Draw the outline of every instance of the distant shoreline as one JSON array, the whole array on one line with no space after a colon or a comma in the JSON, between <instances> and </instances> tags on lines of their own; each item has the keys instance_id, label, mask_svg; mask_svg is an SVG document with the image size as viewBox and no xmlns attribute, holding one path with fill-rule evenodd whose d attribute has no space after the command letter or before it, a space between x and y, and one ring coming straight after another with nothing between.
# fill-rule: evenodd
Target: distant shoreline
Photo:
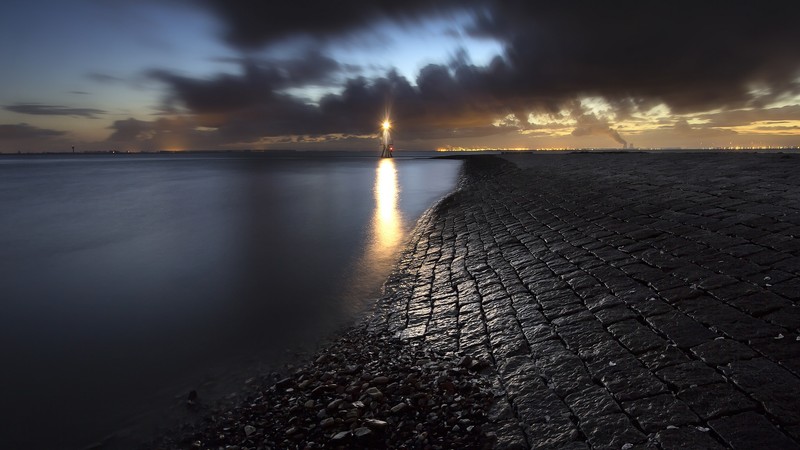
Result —
<instances>
[{"instance_id":1,"label":"distant shoreline","mask_svg":"<svg viewBox=\"0 0 800 450\"><path fill-rule=\"evenodd\" d=\"M465 149L448 151L436 150L400 150L396 153L396 157L413 156L420 154L427 154L439 156L487 154L559 154L582 153L602 154L641 153L795 153L800 152L800 145L791 147L753 147L731 148L722 147L700 148L632 148L628 149L614 148L592 148L536 149L512 150L500 148L494 149ZM281 155L324 156L349 155L370 156L379 157L378 152L371 150L311 150L289 149L243 149L239 150L169 150L147 151L81 151L77 152L69 151L26 152L8 153L0 152L0 157L41 156L98 156L121 155L251 155L277 156Z\"/></svg>"}]
</instances>

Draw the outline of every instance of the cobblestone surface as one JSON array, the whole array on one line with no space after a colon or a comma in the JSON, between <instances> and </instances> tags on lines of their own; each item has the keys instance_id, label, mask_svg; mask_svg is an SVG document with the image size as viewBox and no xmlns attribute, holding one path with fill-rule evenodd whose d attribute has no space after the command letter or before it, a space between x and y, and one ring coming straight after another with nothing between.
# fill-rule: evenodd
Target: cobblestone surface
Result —
<instances>
[{"instance_id":1,"label":"cobblestone surface","mask_svg":"<svg viewBox=\"0 0 800 450\"><path fill-rule=\"evenodd\" d=\"M730 154L548 154L469 158L465 164L465 183L421 220L396 272L390 278L372 326L443 351L463 352L491 362L497 402L490 416L498 425L498 448L799 448L800 424L800 155Z\"/></svg>"}]
</instances>

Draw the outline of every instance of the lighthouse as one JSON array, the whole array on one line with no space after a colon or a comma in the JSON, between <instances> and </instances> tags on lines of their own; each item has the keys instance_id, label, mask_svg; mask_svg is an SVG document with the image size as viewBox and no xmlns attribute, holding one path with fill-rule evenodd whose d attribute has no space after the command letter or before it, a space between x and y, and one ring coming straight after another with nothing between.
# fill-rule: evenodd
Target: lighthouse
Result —
<instances>
[{"instance_id":1,"label":"lighthouse","mask_svg":"<svg viewBox=\"0 0 800 450\"><path fill-rule=\"evenodd\" d=\"M383 121L382 125L381 150L381 158L392 158L394 149L391 137L390 131L391 127L391 123L388 118Z\"/></svg>"}]
</instances>

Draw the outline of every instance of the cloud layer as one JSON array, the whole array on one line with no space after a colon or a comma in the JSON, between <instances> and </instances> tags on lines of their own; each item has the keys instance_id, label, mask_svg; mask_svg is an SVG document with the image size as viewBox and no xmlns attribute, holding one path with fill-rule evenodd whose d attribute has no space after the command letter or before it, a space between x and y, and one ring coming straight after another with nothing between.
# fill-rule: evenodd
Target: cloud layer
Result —
<instances>
[{"instance_id":1,"label":"cloud layer","mask_svg":"<svg viewBox=\"0 0 800 450\"><path fill-rule=\"evenodd\" d=\"M615 2L535 2L523 0L399 1L282 2L203 0L171 0L176 4L205 11L215 19L221 38L233 53L221 59L235 70L204 76L155 67L129 76L162 89L158 118L133 117L111 123L109 145L132 143L141 148L162 148L180 140L182 147L215 148L281 142L351 141L374 135L387 109L398 124L398 138L407 142L488 137L494 135L559 136L575 140L594 135L607 137L610 145L625 144L635 133L671 133L684 136L728 136L744 129L792 132L798 125L797 99L800 94L800 28L794 23L800 12L800 2L779 5L729 1ZM415 24L434 18L452 34L502 43L503 52L486 64L474 64L466 47L450 59L423 66L411 80L390 68L375 75L375 68L355 68L333 58L330 48L351 46L362 40L379 41L384 23L404 23L411 34ZM3 106L6 111L29 115L95 118L107 114L105 110L26 102ZM22 124L8 126L6 133L35 136L40 129ZM99 72L89 72L88 79L111 86L122 79ZM299 48L293 57L265 57L275 49Z\"/></svg>"},{"instance_id":2,"label":"cloud layer","mask_svg":"<svg viewBox=\"0 0 800 450\"><path fill-rule=\"evenodd\" d=\"M76 116L90 118L96 118L97 115L106 114L104 110L92 108L78 108L59 105L31 104L27 103L19 103L11 105L5 106L4 109L21 114L36 115Z\"/></svg>"},{"instance_id":3,"label":"cloud layer","mask_svg":"<svg viewBox=\"0 0 800 450\"><path fill-rule=\"evenodd\" d=\"M412 82L392 72L374 79L352 78L345 81L342 93L329 95L314 105L285 93L286 88L323 84L342 74L340 64L316 51L296 60L258 62L243 60L239 75L222 74L212 79L196 79L158 70L150 74L170 87L167 104L195 117L202 126L215 128L224 139L254 140L284 135L371 134L386 105L391 104L393 117L402 122L406 139L426 139L460 135L484 135L531 127L527 120L529 113L559 114L567 109L576 122L572 135L601 134L625 142L607 121L575 106L578 97L590 95L604 98L613 109L609 116L619 119L663 103L674 114L690 114L719 109L757 108L783 96L800 94L800 59L795 54L800 45L800 28L792 24L798 8L725 2L583 2L579 4L517 1L489 2L337 2L308 13L308 5L299 1L268 9L262 2L228 2L205 0L199 3L217 15L231 44L242 49L258 48L294 36L332 37L364 29L376 21L393 19L411 21L425 13L469 12L475 20L460 31L504 42L505 52L486 66L473 66L464 54L452 62L425 66ZM499 117L514 119L497 126Z\"/></svg>"}]
</instances>

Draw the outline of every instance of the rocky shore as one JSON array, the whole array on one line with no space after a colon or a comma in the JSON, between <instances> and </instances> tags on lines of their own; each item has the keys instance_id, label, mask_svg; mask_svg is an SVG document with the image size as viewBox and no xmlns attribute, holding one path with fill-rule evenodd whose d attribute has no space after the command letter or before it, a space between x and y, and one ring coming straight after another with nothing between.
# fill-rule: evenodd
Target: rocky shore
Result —
<instances>
[{"instance_id":1,"label":"rocky shore","mask_svg":"<svg viewBox=\"0 0 800 450\"><path fill-rule=\"evenodd\" d=\"M200 423L191 425L152 444L156 448L288 449L293 448L426 448L431 449L460 448L491 448L497 438L486 418L495 399L489 377L480 373L489 367L489 362L452 354L443 354L416 343L408 343L381 333L369 332L364 324L348 330L324 347L312 361L276 382L262 385L228 409L210 410ZM193 394L186 401L190 408L196 400Z\"/></svg>"},{"instance_id":2,"label":"rocky shore","mask_svg":"<svg viewBox=\"0 0 800 450\"><path fill-rule=\"evenodd\" d=\"M158 448L564 448L577 449L800 448L800 176L800 156L773 154L627 154L570 154L467 158L463 185L421 219L371 318L339 337L288 378L266 381L234 407L209 413L203 422L154 444Z\"/></svg>"}]
</instances>

